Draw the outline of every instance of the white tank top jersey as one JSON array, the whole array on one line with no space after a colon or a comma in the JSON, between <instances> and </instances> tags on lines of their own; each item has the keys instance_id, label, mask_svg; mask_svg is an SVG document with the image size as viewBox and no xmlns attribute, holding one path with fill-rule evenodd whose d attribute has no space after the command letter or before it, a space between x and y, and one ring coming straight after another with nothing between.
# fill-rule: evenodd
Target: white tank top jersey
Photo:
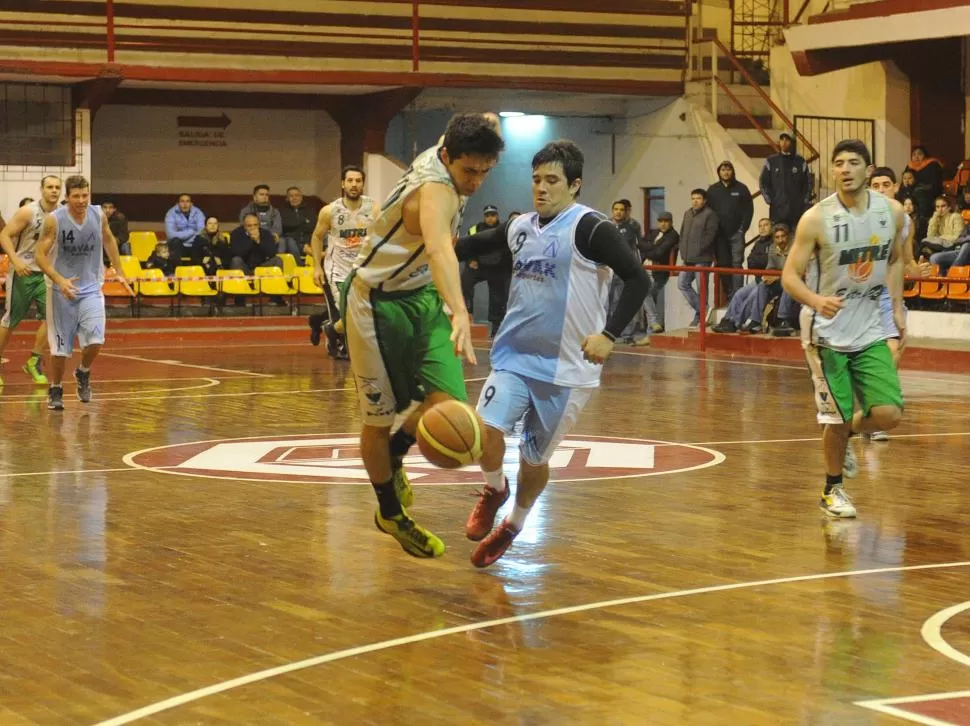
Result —
<instances>
[{"instance_id":1,"label":"white tank top jersey","mask_svg":"<svg viewBox=\"0 0 970 726\"><path fill-rule=\"evenodd\" d=\"M886 287L888 266L897 231L890 201L882 194L869 191L866 210L860 215L851 214L835 193L819 203L824 227L824 239L809 267L806 282L810 289L825 297L835 296L843 298L844 306L833 318L827 319L805 305L801 311L803 335L814 345L844 352L857 352L891 336L885 330L879 308L879 299Z\"/></svg>"},{"instance_id":2,"label":"white tank top jersey","mask_svg":"<svg viewBox=\"0 0 970 726\"><path fill-rule=\"evenodd\" d=\"M606 217L579 203L570 206L540 229L537 213L522 214L508 228L508 243L513 255L513 269L507 313L495 338L491 354L492 369L514 372L525 377L566 387L589 388L599 386L602 367L584 360L581 344L586 336L601 332L605 326L607 299L613 273L610 268L587 259L576 249L575 235L578 222L589 212L596 214L603 224L610 224Z\"/></svg>"},{"instance_id":3,"label":"white tank top jersey","mask_svg":"<svg viewBox=\"0 0 970 726\"><path fill-rule=\"evenodd\" d=\"M390 292L397 291L416 290L431 283L432 278L423 240L420 235L413 235L405 229L402 216L405 202L418 189L426 183L440 183L455 188L453 180L439 155L442 146L435 146L419 155L389 195L369 233L362 243L355 263L356 277L368 286ZM450 223L453 237L457 235L467 198L460 195L458 208Z\"/></svg>"},{"instance_id":4,"label":"white tank top jersey","mask_svg":"<svg viewBox=\"0 0 970 726\"><path fill-rule=\"evenodd\" d=\"M350 209L342 196L330 202L331 216L331 223L327 241L327 254L335 271L342 271L339 280L343 280L349 273L360 251L361 245L367 237L368 229L377 217L378 209L376 201L366 196L360 196L358 209Z\"/></svg>"},{"instance_id":5,"label":"white tank top jersey","mask_svg":"<svg viewBox=\"0 0 970 726\"><path fill-rule=\"evenodd\" d=\"M41 236L44 220L46 214L38 200L26 206L32 213L31 220L27 226L14 241L17 254L27 265L32 272L42 272L35 260L37 244Z\"/></svg>"},{"instance_id":6,"label":"white tank top jersey","mask_svg":"<svg viewBox=\"0 0 970 726\"><path fill-rule=\"evenodd\" d=\"M74 283L80 297L100 293L104 278L102 220L102 214L100 206L88 205L83 223L79 224L71 217L68 207L64 205L59 207L52 213L58 225L56 240L52 252L52 263L56 271L65 278L78 278Z\"/></svg>"}]
</instances>

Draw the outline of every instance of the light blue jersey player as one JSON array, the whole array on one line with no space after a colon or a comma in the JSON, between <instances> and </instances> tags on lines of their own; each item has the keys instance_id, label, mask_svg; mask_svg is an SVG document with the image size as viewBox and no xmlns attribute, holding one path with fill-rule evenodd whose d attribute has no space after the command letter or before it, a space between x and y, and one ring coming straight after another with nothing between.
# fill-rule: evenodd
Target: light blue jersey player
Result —
<instances>
[{"instance_id":1,"label":"light blue jersey player","mask_svg":"<svg viewBox=\"0 0 970 726\"><path fill-rule=\"evenodd\" d=\"M36 262L48 278L47 305L47 321L51 360L51 370L48 409L63 410L62 381L67 359L72 355L75 337L82 350L81 363L75 371L78 398L85 403L91 401L90 368L104 342L105 324L105 311L102 287L104 276L102 250L106 251L115 270L121 269L117 242L110 230L107 219L99 207L90 205L90 189L88 181L83 176L71 176L64 183L67 203L45 217L43 231L36 250Z\"/></svg>"},{"instance_id":2,"label":"light blue jersey player","mask_svg":"<svg viewBox=\"0 0 970 726\"><path fill-rule=\"evenodd\" d=\"M616 227L604 215L576 202L582 183L583 154L573 142L557 141L547 145L534 156L532 184L536 212L522 215L504 225L458 241L458 259L474 258L500 244L508 244L513 256L513 270L507 314L496 335L491 354L492 371L484 385L477 409L488 429L482 463L485 490L466 523L466 536L480 543L470 558L476 567L487 567L501 557L521 530L530 509L548 482L550 456L572 427L599 382L603 364L612 352L614 341L639 310L650 286L638 258L620 237ZM502 469L505 447L504 437L522 420L519 476L514 507L508 518L492 531L495 515L511 493ZM614 271L624 280L623 292L612 319L606 321L606 300Z\"/></svg>"}]
</instances>

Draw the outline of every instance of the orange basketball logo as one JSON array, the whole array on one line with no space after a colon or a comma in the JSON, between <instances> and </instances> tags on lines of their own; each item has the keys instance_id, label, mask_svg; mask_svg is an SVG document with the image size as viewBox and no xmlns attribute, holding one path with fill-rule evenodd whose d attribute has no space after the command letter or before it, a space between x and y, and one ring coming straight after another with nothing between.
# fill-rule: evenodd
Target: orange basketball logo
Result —
<instances>
[{"instance_id":1,"label":"orange basketball logo","mask_svg":"<svg viewBox=\"0 0 970 726\"><path fill-rule=\"evenodd\" d=\"M874 264L872 260L872 251L864 253L859 253L857 261L848 266L848 275L853 282L860 283L867 281L872 274L874 268Z\"/></svg>"}]
</instances>

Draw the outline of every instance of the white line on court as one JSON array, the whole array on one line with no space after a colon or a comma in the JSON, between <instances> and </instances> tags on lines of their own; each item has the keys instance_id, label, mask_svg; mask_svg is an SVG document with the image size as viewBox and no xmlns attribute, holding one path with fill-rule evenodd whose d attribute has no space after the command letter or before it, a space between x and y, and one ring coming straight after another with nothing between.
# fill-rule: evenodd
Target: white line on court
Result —
<instances>
[{"instance_id":1,"label":"white line on court","mask_svg":"<svg viewBox=\"0 0 970 726\"><path fill-rule=\"evenodd\" d=\"M26 472L0 473L0 478L23 477L32 476L78 474L103 473L111 472L132 471L131 467L122 467L120 468L85 469L71 470L62 470L40 471Z\"/></svg>"},{"instance_id":2,"label":"white line on court","mask_svg":"<svg viewBox=\"0 0 970 726\"><path fill-rule=\"evenodd\" d=\"M891 716L926 726L959 726L953 722L944 721L912 712L896 708L890 704L921 702L960 697L970 693L970 691L955 692L935 694L928 696L906 697L855 702L855 705L863 707Z\"/></svg>"},{"instance_id":3,"label":"white line on court","mask_svg":"<svg viewBox=\"0 0 970 726\"><path fill-rule=\"evenodd\" d=\"M817 437L812 437L781 439L753 440L714 441L700 442L691 442L690 445L701 446L732 445L746 445L780 443L791 443L812 442L821 441L821 436ZM891 438L924 438L947 437L957 437L970 435L970 431L965 432L916 433L910 434L891 434ZM679 445L676 441L673 445Z\"/></svg>"},{"instance_id":4,"label":"white line on court","mask_svg":"<svg viewBox=\"0 0 970 726\"><path fill-rule=\"evenodd\" d=\"M970 666L970 656L952 647L942 636L942 629L946 622L958 615L970 609L970 600L942 610L928 618L921 629L921 635L926 643L939 653L952 660L963 665Z\"/></svg>"},{"instance_id":5,"label":"white line on court","mask_svg":"<svg viewBox=\"0 0 970 726\"><path fill-rule=\"evenodd\" d=\"M589 603L485 621L420 633L334 652L260 671L163 700L113 718L100 722L95 726L119 726L237 688L309 668L362 655L478 630L602 609L684 597L760 587L865 575L961 567L970 566L970 561L825 573L712 586Z\"/></svg>"},{"instance_id":6,"label":"white line on court","mask_svg":"<svg viewBox=\"0 0 970 726\"><path fill-rule=\"evenodd\" d=\"M198 378L166 379L144 379L148 380L164 380L179 381L202 380L206 383L170 388L138 389L115 391L98 391L93 395L97 399L107 398L111 400L137 400L142 397L141 394L150 393L163 393L211 388L221 384L221 380L210 378L200 377ZM42 396L46 397L46 389L39 387L31 394L20 394L4 397L0 400L5 401L18 400L27 401L36 399ZM94 378L92 382L96 390L100 382ZM168 396L149 397L150 398L168 398ZM129 394L140 394L137 396L125 397Z\"/></svg>"},{"instance_id":7,"label":"white line on court","mask_svg":"<svg viewBox=\"0 0 970 726\"><path fill-rule=\"evenodd\" d=\"M276 377L272 374L258 373L248 371L196 364L189 364L171 360L159 360L138 356L126 355L114 353L101 353L101 357L107 357L131 360L146 363L150 363L187 368L213 371L225 373L232 373L245 376L268 378Z\"/></svg>"}]
</instances>

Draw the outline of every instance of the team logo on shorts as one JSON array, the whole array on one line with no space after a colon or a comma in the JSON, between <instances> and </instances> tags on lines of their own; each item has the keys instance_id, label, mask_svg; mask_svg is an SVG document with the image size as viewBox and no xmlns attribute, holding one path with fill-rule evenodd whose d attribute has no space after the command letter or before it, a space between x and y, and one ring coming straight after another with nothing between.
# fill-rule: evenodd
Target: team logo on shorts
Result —
<instances>
[{"instance_id":1,"label":"team logo on shorts","mask_svg":"<svg viewBox=\"0 0 970 726\"><path fill-rule=\"evenodd\" d=\"M350 434L319 434L243 439L230 439L164 446L131 453L124 458L128 465L170 474L254 481L279 481L313 484L370 484L360 454L358 435ZM551 481L574 481L641 477L690 471L719 464L725 459L722 453L700 446L651 440L575 435L566 437L550 459ZM479 484L482 476L477 465L457 470L439 469L426 461L415 449L404 461L410 478L415 485ZM505 466L507 471L514 471L518 461L518 439L509 438Z\"/></svg>"}]
</instances>

